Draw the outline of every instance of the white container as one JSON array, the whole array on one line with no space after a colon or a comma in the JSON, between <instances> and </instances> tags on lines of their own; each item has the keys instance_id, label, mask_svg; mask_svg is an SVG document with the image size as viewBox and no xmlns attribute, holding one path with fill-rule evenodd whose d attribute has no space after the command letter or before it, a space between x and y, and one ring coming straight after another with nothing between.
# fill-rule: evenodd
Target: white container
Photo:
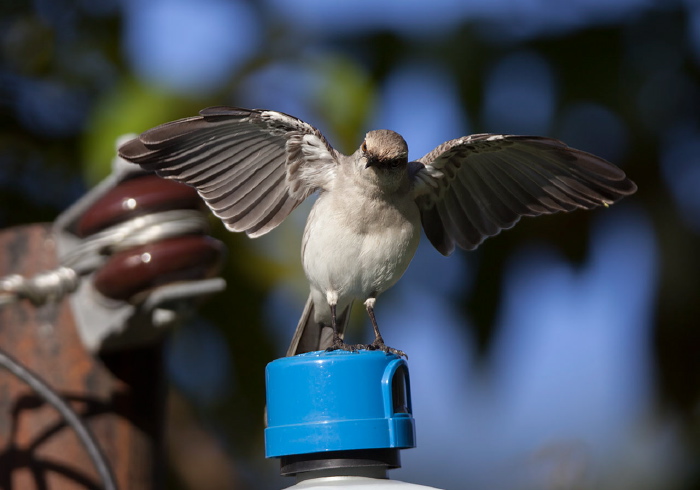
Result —
<instances>
[{"instance_id":1,"label":"white container","mask_svg":"<svg viewBox=\"0 0 700 490\"><path fill-rule=\"evenodd\" d=\"M338 470L334 469L313 471L296 475L297 483L285 490L336 490L340 489L375 490L440 490L433 487L424 486L387 479L385 468L344 468L342 476L337 474Z\"/></svg>"}]
</instances>

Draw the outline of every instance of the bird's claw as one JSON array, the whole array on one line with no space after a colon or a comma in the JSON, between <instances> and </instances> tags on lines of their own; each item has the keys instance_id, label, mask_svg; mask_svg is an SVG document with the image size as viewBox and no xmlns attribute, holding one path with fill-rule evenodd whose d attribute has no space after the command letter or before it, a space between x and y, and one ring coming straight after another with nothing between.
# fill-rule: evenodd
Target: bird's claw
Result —
<instances>
[{"instance_id":1,"label":"bird's claw","mask_svg":"<svg viewBox=\"0 0 700 490\"><path fill-rule=\"evenodd\" d=\"M409 359L406 353L400 350L392 348L388 346L384 345L376 347L372 344L366 346L367 350L379 350L384 352L387 354L393 354L399 357L404 357L405 359Z\"/></svg>"},{"instance_id":2,"label":"bird's claw","mask_svg":"<svg viewBox=\"0 0 700 490\"><path fill-rule=\"evenodd\" d=\"M349 344L345 343L343 339L339 335L335 334L333 339L333 343L326 350L326 352L331 352L337 350L341 350L351 352L356 352L361 349L366 347L360 344Z\"/></svg>"},{"instance_id":3,"label":"bird's claw","mask_svg":"<svg viewBox=\"0 0 700 490\"><path fill-rule=\"evenodd\" d=\"M377 337L371 344L364 346L367 350L379 350L384 352L388 354L393 354L399 357L403 357L409 359L406 353L400 350L392 348L386 345L381 337Z\"/></svg>"}]
</instances>

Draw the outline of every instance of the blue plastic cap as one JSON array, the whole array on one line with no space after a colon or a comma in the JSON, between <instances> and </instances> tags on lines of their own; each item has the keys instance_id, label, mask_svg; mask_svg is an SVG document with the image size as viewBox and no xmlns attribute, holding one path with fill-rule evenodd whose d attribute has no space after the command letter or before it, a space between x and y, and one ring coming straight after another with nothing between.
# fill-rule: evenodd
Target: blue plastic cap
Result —
<instances>
[{"instance_id":1,"label":"blue plastic cap","mask_svg":"<svg viewBox=\"0 0 700 490\"><path fill-rule=\"evenodd\" d=\"M339 350L330 352L319 351L278 359L268 364L266 371L267 405L267 426L265 430L266 458L300 454L347 450L415 447L415 426L412 414L408 368L406 361L393 354L386 354L380 351L361 351L353 353Z\"/></svg>"}]
</instances>

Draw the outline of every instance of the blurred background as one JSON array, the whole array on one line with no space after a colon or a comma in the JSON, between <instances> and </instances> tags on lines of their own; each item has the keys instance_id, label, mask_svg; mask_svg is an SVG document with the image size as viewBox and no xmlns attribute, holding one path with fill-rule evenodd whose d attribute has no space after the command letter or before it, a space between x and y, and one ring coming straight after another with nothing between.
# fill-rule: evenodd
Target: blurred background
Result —
<instances>
[{"instance_id":1,"label":"blurred background","mask_svg":"<svg viewBox=\"0 0 700 490\"><path fill-rule=\"evenodd\" d=\"M477 251L444 258L424 240L404 280L378 300L377 313L386 342L409 353L419 448L402 452L403 469L392 471L392 478L451 489L700 489L700 267L700 5L697 1L609 0L435 0L420 2L405 0L335 2L324 0L4 0L0 5L0 227L51 220L109 173L116 138L219 104L287 111L319 128L339 151L353 152L369 129L390 128L403 134L415 160L445 140L480 131L551 136L615 162L640 186L637 194L608 209L528 219L484 243ZM309 201L273 232L256 240L228 233L213 219L214 234L228 244L227 291L211 299L194 320L172 334L166 350L171 387L168 407L169 489L275 489L294 483L278 476L278 462L263 459L264 366L284 353L309 291L298 258ZM363 309L356 308L349 337L356 342L372 338Z\"/></svg>"}]
</instances>

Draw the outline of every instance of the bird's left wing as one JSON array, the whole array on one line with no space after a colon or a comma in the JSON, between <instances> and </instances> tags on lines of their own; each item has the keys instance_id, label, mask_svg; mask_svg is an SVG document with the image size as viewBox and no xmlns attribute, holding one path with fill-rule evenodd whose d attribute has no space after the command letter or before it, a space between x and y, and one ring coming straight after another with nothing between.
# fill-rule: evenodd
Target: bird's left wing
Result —
<instances>
[{"instance_id":1,"label":"bird's left wing","mask_svg":"<svg viewBox=\"0 0 700 490\"><path fill-rule=\"evenodd\" d=\"M283 113L274 111L228 107L212 107L200 111L200 115L167 123L149 130L121 146L118 153L121 157L161 176L193 186L216 216L221 219L230 231L245 231L251 238L263 235L277 226L307 197L317 189L324 189L331 185L338 161L336 152L318 130L305 122Z\"/></svg>"},{"instance_id":2,"label":"bird's left wing","mask_svg":"<svg viewBox=\"0 0 700 490\"><path fill-rule=\"evenodd\" d=\"M484 239L512 226L523 216L535 216L580 208L588 209L613 203L624 196L634 193L637 188L621 169L601 158L569 147L560 141L544 137L486 134L477 134L446 142L415 162L410 162L414 197L420 209L423 227L431 243L444 255L449 255L456 246L469 250L476 248Z\"/></svg>"}]
</instances>

